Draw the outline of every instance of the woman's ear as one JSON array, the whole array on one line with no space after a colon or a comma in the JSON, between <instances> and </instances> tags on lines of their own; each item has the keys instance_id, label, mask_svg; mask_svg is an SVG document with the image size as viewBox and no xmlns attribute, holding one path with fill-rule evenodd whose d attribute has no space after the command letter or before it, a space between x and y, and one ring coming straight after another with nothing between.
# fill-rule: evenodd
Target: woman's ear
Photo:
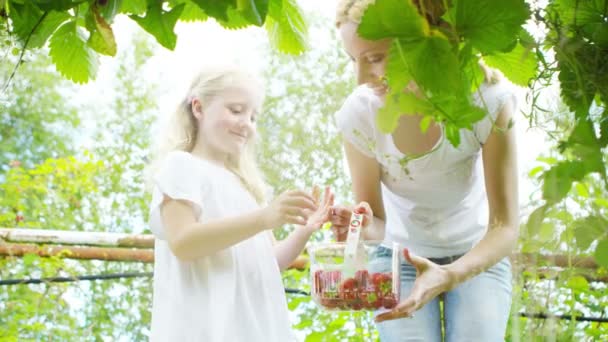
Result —
<instances>
[{"instance_id":1,"label":"woman's ear","mask_svg":"<svg viewBox=\"0 0 608 342\"><path fill-rule=\"evenodd\" d=\"M202 105L199 99L197 98L193 98L191 102L191 110L195 118L199 120L202 119L203 115L203 110Z\"/></svg>"}]
</instances>

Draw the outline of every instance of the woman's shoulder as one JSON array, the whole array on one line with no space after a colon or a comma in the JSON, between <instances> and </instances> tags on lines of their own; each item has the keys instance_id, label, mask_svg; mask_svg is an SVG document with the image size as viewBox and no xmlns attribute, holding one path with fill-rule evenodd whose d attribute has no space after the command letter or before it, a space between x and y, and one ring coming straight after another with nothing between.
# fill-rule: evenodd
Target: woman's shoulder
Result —
<instances>
[{"instance_id":1,"label":"woman's shoulder","mask_svg":"<svg viewBox=\"0 0 608 342\"><path fill-rule=\"evenodd\" d=\"M504 77L500 77L490 82L484 82L474 94L474 100L477 105L487 110L490 115L494 118L500 108L507 101L512 101L517 102L516 90L515 86Z\"/></svg>"},{"instance_id":2,"label":"woman's shoulder","mask_svg":"<svg viewBox=\"0 0 608 342\"><path fill-rule=\"evenodd\" d=\"M360 112L368 112L376 106L380 104L378 98L368 86L364 85L359 85L351 92L344 102L341 110L348 109Z\"/></svg>"}]
</instances>

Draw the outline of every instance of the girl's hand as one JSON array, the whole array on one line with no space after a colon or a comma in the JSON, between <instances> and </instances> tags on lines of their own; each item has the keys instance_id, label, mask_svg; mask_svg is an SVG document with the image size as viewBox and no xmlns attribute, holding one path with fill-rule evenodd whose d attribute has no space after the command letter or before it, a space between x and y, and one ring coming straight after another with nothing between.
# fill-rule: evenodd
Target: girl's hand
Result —
<instances>
[{"instance_id":1,"label":"girl's hand","mask_svg":"<svg viewBox=\"0 0 608 342\"><path fill-rule=\"evenodd\" d=\"M456 285L454 279L445 268L425 258L411 254L407 249L404 249L404 257L416 268L416 278L412 289L408 297L402 301L392 310L378 315L375 320L377 322L407 317L411 317L413 313L422 307L431 300L440 294L451 289Z\"/></svg>"},{"instance_id":2,"label":"girl's hand","mask_svg":"<svg viewBox=\"0 0 608 342\"><path fill-rule=\"evenodd\" d=\"M306 224L311 214L317 210L317 205L315 205L314 200L311 195L303 191L296 190L292 191L286 191L273 200L262 212L262 220L264 221L264 225L269 229L273 229L289 223L293 224L302 225Z\"/></svg>"},{"instance_id":3,"label":"girl's hand","mask_svg":"<svg viewBox=\"0 0 608 342\"><path fill-rule=\"evenodd\" d=\"M351 217L353 211L364 215L362 225L362 229L364 229L373 223L373 211L367 202L361 202L355 206L333 206L331 209L330 221L332 224L332 230L337 242L345 241L347 236Z\"/></svg>"},{"instance_id":4,"label":"girl's hand","mask_svg":"<svg viewBox=\"0 0 608 342\"><path fill-rule=\"evenodd\" d=\"M334 195L331 191L329 187L326 187L321 203L318 203L318 207L317 210L311 213L304 227L312 232L313 232L319 229L326 222L330 221L330 217L331 209L333 205L334 201ZM317 203L319 197L315 195L318 190L317 186L313 191L313 197Z\"/></svg>"}]
</instances>

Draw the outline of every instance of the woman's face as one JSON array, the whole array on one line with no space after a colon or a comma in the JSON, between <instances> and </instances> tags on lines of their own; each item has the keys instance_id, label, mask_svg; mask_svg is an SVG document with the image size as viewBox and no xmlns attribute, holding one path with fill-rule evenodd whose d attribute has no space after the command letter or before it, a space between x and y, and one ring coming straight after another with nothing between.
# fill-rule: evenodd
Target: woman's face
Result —
<instances>
[{"instance_id":1,"label":"woman's face","mask_svg":"<svg viewBox=\"0 0 608 342\"><path fill-rule=\"evenodd\" d=\"M385 67L391 42L391 39L373 40L367 40L362 38L357 34L358 24L349 21L340 25L339 30L346 51L354 63L358 85L367 84L379 96L386 95L387 87L383 79L385 72Z\"/></svg>"}]
</instances>

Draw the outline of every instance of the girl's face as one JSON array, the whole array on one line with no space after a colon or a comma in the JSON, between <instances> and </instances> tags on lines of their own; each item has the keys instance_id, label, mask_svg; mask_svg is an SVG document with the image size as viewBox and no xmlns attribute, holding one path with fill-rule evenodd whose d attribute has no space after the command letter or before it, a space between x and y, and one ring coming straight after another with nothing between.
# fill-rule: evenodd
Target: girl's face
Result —
<instances>
[{"instance_id":1,"label":"girl's face","mask_svg":"<svg viewBox=\"0 0 608 342\"><path fill-rule=\"evenodd\" d=\"M249 86L235 86L226 89L210 99L205 103L201 103L198 99L193 100L192 108L195 116L199 122L199 137L205 145L209 147L210 151L219 157L227 155L237 157L242 153L246 146L254 137L256 133L256 126L255 122L259 107L261 106L259 92Z\"/></svg>"},{"instance_id":2,"label":"girl's face","mask_svg":"<svg viewBox=\"0 0 608 342\"><path fill-rule=\"evenodd\" d=\"M341 37L346 51L354 63L358 84L367 84L379 96L386 95L387 87L383 79L385 72L385 67L391 40L386 39L375 41L363 39L357 33L358 24L351 22L344 22L339 28Z\"/></svg>"}]
</instances>

